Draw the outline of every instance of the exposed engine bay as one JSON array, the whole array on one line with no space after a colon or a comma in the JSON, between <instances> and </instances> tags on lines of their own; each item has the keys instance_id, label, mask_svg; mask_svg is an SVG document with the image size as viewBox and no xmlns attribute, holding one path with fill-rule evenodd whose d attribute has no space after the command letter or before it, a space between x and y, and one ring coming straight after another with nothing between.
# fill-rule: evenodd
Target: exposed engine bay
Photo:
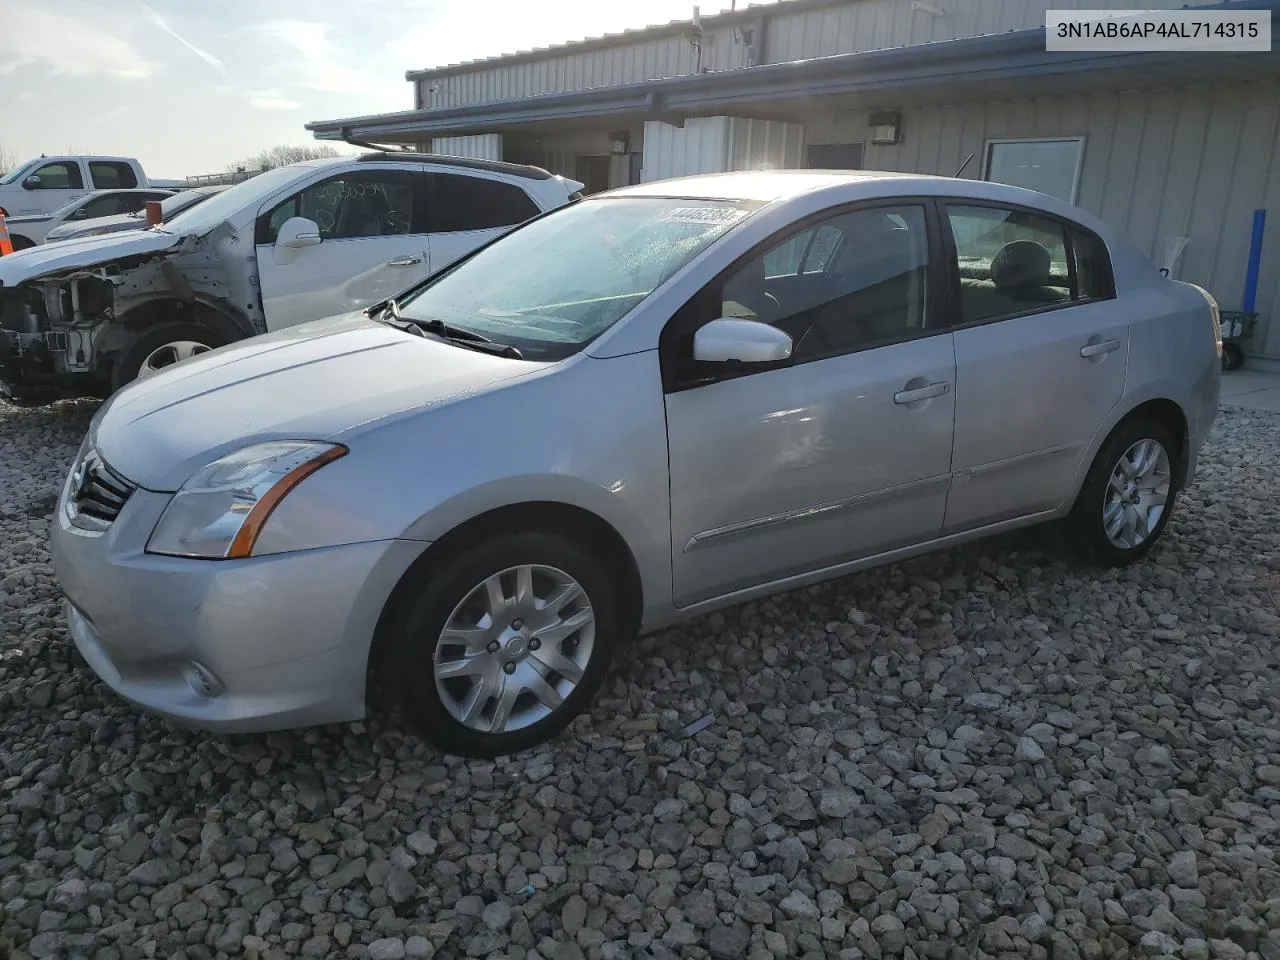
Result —
<instances>
[{"instance_id":1,"label":"exposed engine bay","mask_svg":"<svg viewBox=\"0 0 1280 960\"><path fill-rule=\"evenodd\" d=\"M42 402L64 396L105 396L121 384L120 360L138 338L161 323L192 322L210 330L211 338L223 343L264 332L253 251L240 251L234 234L217 230L202 237L183 237L161 251L136 253L97 263L56 269L8 287L0 284L0 396L18 403Z\"/></svg>"}]
</instances>

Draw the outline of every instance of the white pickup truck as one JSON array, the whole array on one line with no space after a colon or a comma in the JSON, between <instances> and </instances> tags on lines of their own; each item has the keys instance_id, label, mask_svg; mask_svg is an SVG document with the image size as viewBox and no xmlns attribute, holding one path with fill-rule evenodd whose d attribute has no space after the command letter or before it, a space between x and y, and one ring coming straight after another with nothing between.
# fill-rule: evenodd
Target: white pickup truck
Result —
<instances>
[{"instance_id":1,"label":"white pickup truck","mask_svg":"<svg viewBox=\"0 0 1280 960\"><path fill-rule=\"evenodd\" d=\"M60 156L42 156L20 164L0 178L0 216L11 217L48 214L70 202L96 190L163 186L150 182L138 161L133 158L107 156L64 155Z\"/></svg>"},{"instance_id":2,"label":"white pickup truck","mask_svg":"<svg viewBox=\"0 0 1280 960\"><path fill-rule=\"evenodd\" d=\"M15 403L37 403L63 396L104 396L135 379L193 355L235 341L310 320L366 308L393 297L517 225L578 198L583 185L531 166L425 154L375 152L352 157L306 161L268 171L237 184L153 228L70 240L35 247L0 257L0 395Z\"/></svg>"}]
</instances>

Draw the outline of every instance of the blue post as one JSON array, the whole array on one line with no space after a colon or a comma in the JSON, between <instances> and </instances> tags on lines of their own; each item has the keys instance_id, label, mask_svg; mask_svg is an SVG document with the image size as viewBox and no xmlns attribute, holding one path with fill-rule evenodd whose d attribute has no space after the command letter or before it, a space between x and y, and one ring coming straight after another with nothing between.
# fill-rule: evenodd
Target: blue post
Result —
<instances>
[{"instance_id":1,"label":"blue post","mask_svg":"<svg viewBox=\"0 0 1280 960\"><path fill-rule=\"evenodd\" d=\"M1246 313L1251 313L1255 311L1257 289L1259 281L1260 263L1266 213L1265 209L1256 209L1253 218L1251 244L1244 288L1242 310Z\"/></svg>"}]
</instances>

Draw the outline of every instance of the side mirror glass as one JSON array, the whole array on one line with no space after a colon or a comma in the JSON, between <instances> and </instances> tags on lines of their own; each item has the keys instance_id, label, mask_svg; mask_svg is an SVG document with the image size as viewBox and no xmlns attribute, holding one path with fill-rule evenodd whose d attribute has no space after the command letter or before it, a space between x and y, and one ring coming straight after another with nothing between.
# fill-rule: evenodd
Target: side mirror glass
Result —
<instances>
[{"instance_id":1,"label":"side mirror glass","mask_svg":"<svg viewBox=\"0 0 1280 960\"><path fill-rule=\"evenodd\" d=\"M793 347L792 338L786 333L768 324L758 321L739 318L722 317L704 325L695 333L693 348L694 359L701 362L726 362L735 361L748 364L759 364L777 362L790 358Z\"/></svg>"},{"instance_id":2,"label":"side mirror glass","mask_svg":"<svg viewBox=\"0 0 1280 960\"><path fill-rule=\"evenodd\" d=\"M88 209L83 207L75 210L72 214L72 218L77 219L82 219L88 217Z\"/></svg>"},{"instance_id":3,"label":"side mirror glass","mask_svg":"<svg viewBox=\"0 0 1280 960\"><path fill-rule=\"evenodd\" d=\"M28 190L33 190L39 188L42 182L40 176L35 174L32 174L23 180L22 186Z\"/></svg>"},{"instance_id":4,"label":"side mirror glass","mask_svg":"<svg viewBox=\"0 0 1280 960\"><path fill-rule=\"evenodd\" d=\"M277 235L276 247L295 249L319 244L322 240L318 224L309 219L301 217L291 217L281 226Z\"/></svg>"}]
</instances>

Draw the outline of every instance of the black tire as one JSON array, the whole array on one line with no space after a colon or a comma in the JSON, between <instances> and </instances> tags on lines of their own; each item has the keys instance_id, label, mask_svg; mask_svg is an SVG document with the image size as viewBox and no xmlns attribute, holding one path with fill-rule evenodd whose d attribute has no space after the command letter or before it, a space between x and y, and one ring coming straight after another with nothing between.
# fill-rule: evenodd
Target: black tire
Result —
<instances>
[{"instance_id":1,"label":"black tire","mask_svg":"<svg viewBox=\"0 0 1280 960\"><path fill-rule=\"evenodd\" d=\"M1244 353L1243 349L1239 344L1232 342L1224 342L1223 347L1222 366L1225 371L1233 371L1238 369L1243 366L1244 360Z\"/></svg>"},{"instance_id":2,"label":"black tire","mask_svg":"<svg viewBox=\"0 0 1280 960\"><path fill-rule=\"evenodd\" d=\"M1174 510L1180 490L1178 478L1179 462L1179 445L1170 429L1158 420L1142 417L1121 424L1101 447L1081 487L1067 525L1075 541L1087 558L1104 566L1119 567L1134 563L1145 557L1160 538ZM1111 476L1122 458L1134 445L1143 440L1155 440L1163 449L1170 465L1167 496L1163 512L1155 525L1141 542L1131 547L1116 545L1107 535L1103 519L1105 498Z\"/></svg>"},{"instance_id":3,"label":"black tire","mask_svg":"<svg viewBox=\"0 0 1280 960\"><path fill-rule=\"evenodd\" d=\"M114 391L137 379L143 364L152 353L170 343L185 342L199 343L211 350L225 344L225 338L208 326L194 321L172 321L149 326L133 333L123 349L118 353L111 371L111 386Z\"/></svg>"},{"instance_id":4,"label":"black tire","mask_svg":"<svg viewBox=\"0 0 1280 960\"><path fill-rule=\"evenodd\" d=\"M390 612L378 666L383 686L426 738L446 753L475 758L491 758L525 750L557 735L589 705L606 676L624 630L622 610L605 562L569 539L553 533L527 530L485 540L415 572L398 593L406 599ZM445 704L436 682L436 652L448 619L471 592L491 576L522 565L546 566L567 574L583 589L595 618L591 650L580 680L556 710L520 728L497 734L477 731L456 719Z\"/></svg>"},{"instance_id":5,"label":"black tire","mask_svg":"<svg viewBox=\"0 0 1280 960\"><path fill-rule=\"evenodd\" d=\"M14 252L35 247L36 243L27 237L20 235L11 235L10 240Z\"/></svg>"}]
</instances>

